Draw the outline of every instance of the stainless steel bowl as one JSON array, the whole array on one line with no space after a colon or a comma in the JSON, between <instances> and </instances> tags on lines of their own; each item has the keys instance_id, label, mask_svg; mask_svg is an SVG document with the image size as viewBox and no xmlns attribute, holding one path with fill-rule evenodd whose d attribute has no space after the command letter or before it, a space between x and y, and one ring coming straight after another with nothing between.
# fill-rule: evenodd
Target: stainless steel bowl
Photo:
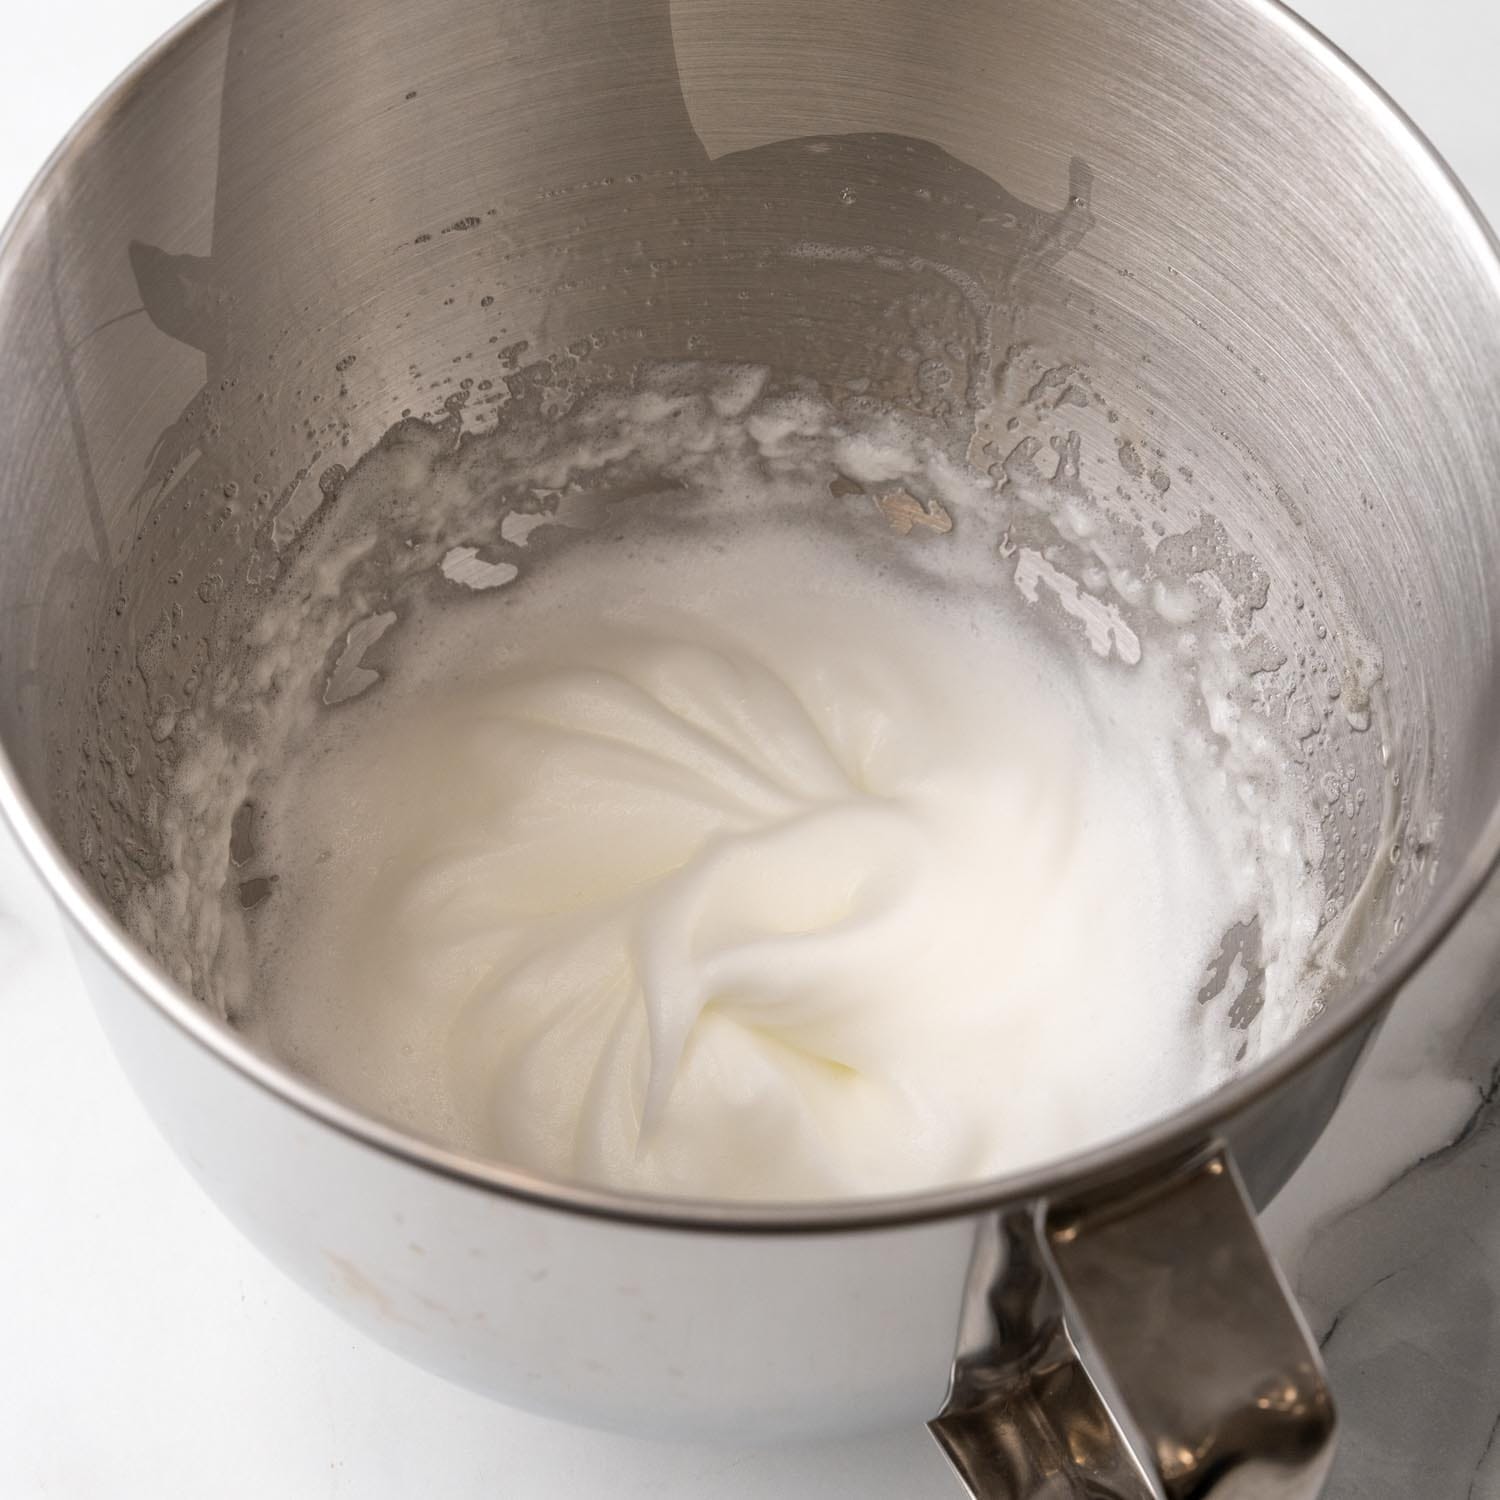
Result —
<instances>
[{"instance_id":1,"label":"stainless steel bowl","mask_svg":"<svg viewBox=\"0 0 1500 1500\"><path fill-rule=\"evenodd\" d=\"M976 1494L1265 1497L1315 1494L1331 1452L1332 1408L1318 1361L1255 1232L1253 1216L1311 1146L1385 1008L1475 897L1500 847L1497 668L1500 657L1500 269L1492 240L1445 169L1367 80L1272 0L963 0L936 6L905 0L505 0L229 0L203 9L123 79L63 146L15 218L0 251L0 724L3 808L59 900L106 1030L162 1131L229 1216L301 1282L392 1347L500 1398L588 1421L680 1433L779 1436L927 1418ZM963 429L988 399L1050 412L1062 460L1102 458L1124 500L1229 591L1265 640L1273 702L1291 715L1324 692L1303 756L1323 794L1330 888L1364 904L1339 955L1346 976L1305 1034L1208 1100L1055 1168L906 1198L781 1209L648 1200L544 1181L441 1149L358 1113L252 1051L125 935L117 917L134 889L162 874L155 818L185 716L254 587L246 579L278 516L308 513L346 465L407 410L481 426L548 394L630 377L644 359L759 361L845 394L857 387ZM992 422L975 452L1016 463Z\"/></svg>"}]
</instances>

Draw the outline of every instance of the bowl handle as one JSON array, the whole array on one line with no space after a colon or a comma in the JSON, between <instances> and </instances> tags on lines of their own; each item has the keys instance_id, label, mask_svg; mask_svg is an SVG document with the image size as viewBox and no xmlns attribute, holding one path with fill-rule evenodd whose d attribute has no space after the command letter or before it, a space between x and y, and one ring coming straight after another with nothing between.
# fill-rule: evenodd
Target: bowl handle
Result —
<instances>
[{"instance_id":1,"label":"bowl handle","mask_svg":"<svg viewBox=\"0 0 1500 1500\"><path fill-rule=\"evenodd\" d=\"M1310 1500L1322 1489L1334 1448L1335 1414L1320 1356L1264 1242L1228 1151L1218 1144L1124 1191L993 1216L982 1225L976 1245L949 1397L930 1428L976 1500Z\"/></svg>"}]
</instances>

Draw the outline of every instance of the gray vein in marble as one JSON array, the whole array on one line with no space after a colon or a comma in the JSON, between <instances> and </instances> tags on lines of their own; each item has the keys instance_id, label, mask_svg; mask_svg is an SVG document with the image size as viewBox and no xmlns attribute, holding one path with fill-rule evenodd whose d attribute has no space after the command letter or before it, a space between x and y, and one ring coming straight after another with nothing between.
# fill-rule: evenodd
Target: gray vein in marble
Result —
<instances>
[{"instance_id":1,"label":"gray vein in marble","mask_svg":"<svg viewBox=\"0 0 1500 1500\"><path fill-rule=\"evenodd\" d=\"M1500 1429L1500 1192L1500 1005L1480 1005L1452 1066L1478 1088L1477 1104L1448 1142L1422 1155L1377 1196L1320 1227L1303 1257L1296 1288L1324 1350L1343 1420L1340 1449L1325 1500L1493 1500L1500 1492L1495 1438Z\"/></svg>"}]
</instances>

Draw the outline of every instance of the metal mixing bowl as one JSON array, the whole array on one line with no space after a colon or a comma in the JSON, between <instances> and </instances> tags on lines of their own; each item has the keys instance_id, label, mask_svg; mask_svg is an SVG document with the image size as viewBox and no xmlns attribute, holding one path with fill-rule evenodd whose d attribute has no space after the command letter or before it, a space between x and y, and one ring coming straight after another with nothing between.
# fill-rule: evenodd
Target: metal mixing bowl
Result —
<instances>
[{"instance_id":1,"label":"metal mixing bowl","mask_svg":"<svg viewBox=\"0 0 1500 1500\"><path fill-rule=\"evenodd\" d=\"M615 1426L767 1436L927 1418L977 1494L1249 1497L1315 1494L1331 1448L1332 1412L1319 1365L1255 1232L1253 1214L1306 1154L1384 1010L1478 892L1500 846L1496 681L1500 641L1500 270L1493 241L1443 167L1366 79L1271 0L843 0L810 8L781 0L228 0L205 8L120 81L61 149L13 221L0 252L0 803L59 900L106 1030L162 1131L229 1215L290 1273L385 1342L458 1379L521 1404ZM330 1097L249 1048L126 936L118 918L134 891L163 874L156 819L184 724L286 518L311 515L356 457L407 411L479 427L677 358L762 362L834 395L888 399L973 436L978 459L1069 484L1074 457L1187 567L1214 576L1265 643L1267 701L1308 732L1297 752L1322 796L1325 871L1335 905L1359 900L1325 1012L1292 1044L1219 1092L1124 1140L1043 1171L905 1198L781 1209L656 1201L544 1181L417 1140ZM1004 441L1009 410L1050 425L1059 457ZM993 392L1000 419L972 429Z\"/></svg>"}]
</instances>

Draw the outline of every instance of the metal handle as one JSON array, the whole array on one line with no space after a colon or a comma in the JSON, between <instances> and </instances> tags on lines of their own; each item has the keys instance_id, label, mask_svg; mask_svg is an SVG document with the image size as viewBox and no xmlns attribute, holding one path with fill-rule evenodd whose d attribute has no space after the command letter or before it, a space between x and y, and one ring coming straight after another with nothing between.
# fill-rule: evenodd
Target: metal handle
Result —
<instances>
[{"instance_id":1,"label":"metal handle","mask_svg":"<svg viewBox=\"0 0 1500 1500\"><path fill-rule=\"evenodd\" d=\"M978 1237L949 1399L930 1429L977 1500L1312 1500L1322 1489L1333 1453L1335 1417L1321 1358L1262 1239L1227 1151L1219 1146L1165 1175L1120 1194L990 1219Z\"/></svg>"}]
</instances>

